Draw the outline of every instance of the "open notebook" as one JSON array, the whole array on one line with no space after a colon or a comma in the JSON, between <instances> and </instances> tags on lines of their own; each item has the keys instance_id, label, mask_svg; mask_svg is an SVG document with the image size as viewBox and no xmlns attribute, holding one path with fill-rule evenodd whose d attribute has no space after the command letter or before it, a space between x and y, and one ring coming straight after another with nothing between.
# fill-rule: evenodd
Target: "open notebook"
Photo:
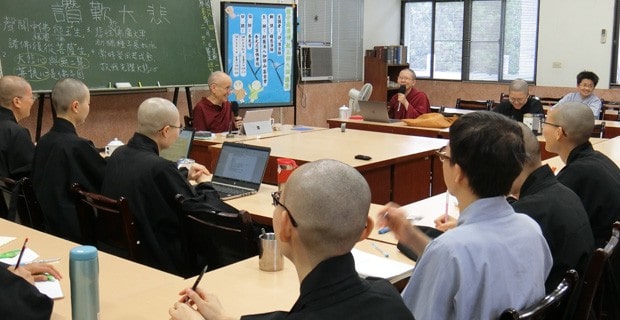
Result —
<instances>
[{"instance_id":1,"label":"open notebook","mask_svg":"<svg viewBox=\"0 0 620 320\"><path fill-rule=\"evenodd\" d=\"M354 257L356 270L361 278L372 277L383 278L388 280L393 283L411 276L414 266L369 253L353 248L351 251Z\"/></svg>"},{"instance_id":2,"label":"open notebook","mask_svg":"<svg viewBox=\"0 0 620 320\"><path fill-rule=\"evenodd\" d=\"M230 142L224 142L217 163L211 182L213 187L219 194L221 199L226 200L256 193L258 191L263 178L270 154L270 148Z\"/></svg>"}]
</instances>

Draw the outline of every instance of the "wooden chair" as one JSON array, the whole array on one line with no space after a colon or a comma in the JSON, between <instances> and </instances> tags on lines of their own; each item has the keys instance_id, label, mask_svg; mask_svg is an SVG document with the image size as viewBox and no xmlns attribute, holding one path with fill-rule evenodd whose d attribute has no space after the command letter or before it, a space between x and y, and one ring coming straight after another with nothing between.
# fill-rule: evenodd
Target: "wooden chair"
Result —
<instances>
[{"instance_id":1,"label":"wooden chair","mask_svg":"<svg viewBox=\"0 0 620 320\"><path fill-rule=\"evenodd\" d=\"M258 254L258 237L254 230L254 225L249 213L244 210L242 210L237 213L194 212L186 216L186 229L188 233L189 243L197 255L198 265L208 264L210 271L256 255ZM185 200L181 195L177 195L177 200L181 203Z\"/></svg>"},{"instance_id":2,"label":"wooden chair","mask_svg":"<svg viewBox=\"0 0 620 320\"><path fill-rule=\"evenodd\" d=\"M499 320L509 320L528 319L532 320L539 319L561 319L564 312L565 307L567 303L567 299L574 288L578 279L578 275L576 271L571 269L567 271L564 278L556 288L554 291L544 297L537 303L523 310L519 311L513 308L506 309L500 316Z\"/></svg>"},{"instance_id":3,"label":"wooden chair","mask_svg":"<svg viewBox=\"0 0 620 320\"><path fill-rule=\"evenodd\" d=\"M463 100L459 98L457 98L456 103L456 108L458 109L477 110L485 110L490 111L493 105L493 100Z\"/></svg>"},{"instance_id":4,"label":"wooden chair","mask_svg":"<svg viewBox=\"0 0 620 320\"><path fill-rule=\"evenodd\" d=\"M122 197L117 200L112 199L99 194L84 191L78 183L72 184L72 190L75 197L75 202L78 219L84 243L97 246L100 250L138 262L140 262L142 257L141 246L136 225L134 221L134 217L129 207L127 199Z\"/></svg>"},{"instance_id":5,"label":"wooden chair","mask_svg":"<svg viewBox=\"0 0 620 320\"><path fill-rule=\"evenodd\" d=\"M193 128L193 117L185 115L184 117L184 121L185 127L192 128Z\"/></svg>"},{"instance_id":6,"label":"wooden chair","mask_svg":"<svg viewBox=\"0 0 620 320\"><path fill-rule=\"evenodd\" d=\"M557 104L561 98L545 97L538 97L543 107L546 106L553 106Z\"/></svg>"},{"instance_id":7,"label":"wooden chair","mask_svg":"<svg viewBox=\"0 0 620 320\"><path fill-rule=\"evenodd\" d=\"M579 294L574 298L571 297L571 304L575 304L575 309L571 319L588 319L589 314L593 313L596 319L601 319L601 307L603 287L599 284L607 263L610 257L614 252L620 237L620 222L616 221L613 225L611 238L604 248L597 248L592 255L588 265L580 282L580 289L574 293Z\"/></svg>"},{"instance_id":8,"label":"wooden chair","mask_svg":"<svg viewBox=\"0 0 620 320\"><path fill-rule=\"evenodd\" d=\"M32 182L28 177L24 177L16 181L10 178L6 177L4 178L0 178L0 189L3 194L7 211L7 218L12 220L16 217L21 224L41 231L45 231L45 220L40 205L37 201L33 187Z\"/></svg>"},{"instance_id":9,"label":"wooden chair","mask_svg":"<svg viewBox=\"0 0 620 320\"><path fill-rule=\"evenodd\" d=\"M500 93L500 97L499 101L502 102L505 100L509 100L509 94L507 93L502 93L504 92Z\"/></svg>"},{"instance_id":10,"label":"wooden chair","mask_svg":"<svg viewBox=\"0 0 620 320\"><path fill-rule=\"evenodd\" d=\"M595 124L592 132L591 137L599 138L603 138L604 137L605 129L605 121L600 122L602 123L596 124Z\"/></svg>"},{"instance_id":11,"label":"wooden chair","mask_svg":"<svg viewBox=\"0 0 620 320\"><path fill-rule=\"evenodd\" d=\"M620 120L620 102L613 101L601 100L602 104L601 112L600 115L599 119L601 120L605 120L616 121Z\"/></svg>"}]
</instances>

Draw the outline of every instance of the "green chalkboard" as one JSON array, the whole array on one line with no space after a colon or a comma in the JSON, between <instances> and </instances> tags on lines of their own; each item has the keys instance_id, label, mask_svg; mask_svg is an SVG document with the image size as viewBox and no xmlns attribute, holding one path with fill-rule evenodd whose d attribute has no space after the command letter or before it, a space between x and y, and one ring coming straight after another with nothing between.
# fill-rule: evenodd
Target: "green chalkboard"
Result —
<instances>
[{"instance_id":1,"label":"green chalkboard","mask_svg":"<svg viewBox=\"0 0 620 320\"><path fill-rule=\"evenodd\" d=\"M221 70L221 59L217 41L210 0L21 0L17 1L3 1L0 5L0 74L21 76L27 79L36 91L50 90L58 79L69 77L81 79L92 89L113 87L118 82L128 82L135 87L190 85L206 84L209 74L215 70Z\"/></svg>"}]
</instances>

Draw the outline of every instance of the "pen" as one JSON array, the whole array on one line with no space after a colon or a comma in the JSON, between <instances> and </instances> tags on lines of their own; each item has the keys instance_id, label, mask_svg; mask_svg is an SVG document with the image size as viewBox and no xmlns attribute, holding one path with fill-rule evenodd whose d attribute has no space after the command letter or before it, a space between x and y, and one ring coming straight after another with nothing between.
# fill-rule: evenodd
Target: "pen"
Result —
<instances>
[{"instance_id":1,"label":"pen","mask_svg":"<svg viewBox=\"0 0 620 320\"><path fill-rule=\"evenodd\" d=\"M374 243L371 243L371 245L385 257L388 258L389 256L389 254L388 253L384 251L380 248Z\"/></svg>"},{"instance_id":2,"label":"pen","mask_svg":"<svg viewBox=\"0 0 620 320\"><path fill-rule=\"evenodd\" d=\"M449 206L450 195L448 191L446 191L445 209L444 218L444 223L446 223L448 222L448 218Z\"/></svg>"},{"instance_id":3,"label":"pen","mask_svg":"<svg viewBox=\"0 0 620 320\"><path fill-rule=\"evenodd\" d=\"M390 232L390 231L389 227L384 227L378 230L378 234L384 234Z\"/></svg>"},{"instance_id":4,"label":"pen","mask_svg":"<svg viewBox=\"0 0 620 320\"><path fill-rule=\"evenodd\" d=\"M23 245L16 264L15 267L16 270L19 266L22 258L25 251L27 242L28 242L28 238L26 238Z\"/></svg>"},{"instance_id":5,"label":"pen","mask_svg":"<svg viewBox=\"0 0 620 320\"><path fill-rule=\"evenodd\" d=\"M32 262L35 263L48 263L57 262L61 260L61 258L51 258L49 259L42 259L34 261Z\"/></svg>"},{"instance_id":6,"label":"pen","mask_svg":"<svg viewBox=\"0 0 620 320\"><path fill-rule=\"evenodd\" d=\"M195 281L191 289L194 291L195 291L204 274L207 270L208 269L208 265L205 265L205 266ZM187 297L185 301L186 303L189 301L189 297Z\"/></svg>"}]
</instances>

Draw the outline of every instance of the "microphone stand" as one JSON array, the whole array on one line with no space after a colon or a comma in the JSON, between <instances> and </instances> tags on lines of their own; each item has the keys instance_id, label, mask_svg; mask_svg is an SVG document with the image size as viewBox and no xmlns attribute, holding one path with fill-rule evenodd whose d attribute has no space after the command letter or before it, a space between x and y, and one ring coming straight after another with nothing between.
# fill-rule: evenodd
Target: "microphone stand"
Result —
<instances>
[{"instance_id":1,"label":"microphone stand","mask_svg":"<svg viewBox=\"0 0 620 320\"><path fill-rule=\"evenodd\" d=\"M234 138L235 135L232 132L233 123L235 120L234 116L231 120L231 122L229 124L229 132L226 136L226 138Z\"/></svg>"}]
</instances>

